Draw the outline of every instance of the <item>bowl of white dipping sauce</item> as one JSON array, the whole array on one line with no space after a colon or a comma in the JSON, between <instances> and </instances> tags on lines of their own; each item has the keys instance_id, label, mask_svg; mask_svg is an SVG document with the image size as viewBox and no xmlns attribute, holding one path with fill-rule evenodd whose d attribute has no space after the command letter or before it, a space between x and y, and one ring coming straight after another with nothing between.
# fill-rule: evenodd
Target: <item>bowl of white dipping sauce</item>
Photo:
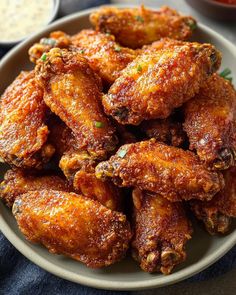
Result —
<instances>
[{"instance_id":1,"label":"bowl of white dipping sauce","mask_svg":"<svg viewBox=\"0 0 236 295\"><path fill-rule=\"evenodd\" d=\"M56 18L59 8L60 0L10 0L0 0L0 46L10 47L14 45L45 27Z\"/></svg>"}]
</instances>

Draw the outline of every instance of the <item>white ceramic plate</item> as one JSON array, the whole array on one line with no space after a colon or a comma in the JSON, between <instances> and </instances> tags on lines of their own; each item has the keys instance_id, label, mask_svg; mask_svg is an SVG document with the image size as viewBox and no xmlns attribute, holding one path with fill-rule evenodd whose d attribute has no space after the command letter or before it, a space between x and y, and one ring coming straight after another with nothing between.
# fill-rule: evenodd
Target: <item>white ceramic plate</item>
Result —
<instances>
[{"instance_id":1,"label":"white ceramic plate","mask_svg":"<svg viewBox=\"0 0 236 295\"><path fill-rule=\"evenodd\" d=\"M233 224L232 230L228 235L219 237L211 237L196 225L193 239L188 244L187 251L188 257L185 263L176 268L173 274L166 276L159 274L148 274L141 271L136 263L129 257L121 262L102 270L93 270L89 269L82 264L68 258L51 254L45 249L38 245L34 245L27 242L18 229L15 221L10 211L0 201L0 229L12 244L24 255L39 266L56 275L71 281L94 287L103 289L126 290L138 290L152 288L172 284L187 278L203 270L220 258L236 244L236 223ZM0 64L0 94L7 87L21 70L33 68L29 61L27 53L30 46L44 36L55 30L62 30L70 34L75 33L84 28L90 27L88 19L89 14L97 8L95 8L77 13L64 18L50 25L40 33L20 44L8 53L2 60ZM212 30L200 24L193 40L212 43L223 53L223 61L222 68L229 67L233 72L234 80L236 80L236 48L228 41ZM0 165L2 176L7 167L6 165Z\"/></svg>"}]
</instances>

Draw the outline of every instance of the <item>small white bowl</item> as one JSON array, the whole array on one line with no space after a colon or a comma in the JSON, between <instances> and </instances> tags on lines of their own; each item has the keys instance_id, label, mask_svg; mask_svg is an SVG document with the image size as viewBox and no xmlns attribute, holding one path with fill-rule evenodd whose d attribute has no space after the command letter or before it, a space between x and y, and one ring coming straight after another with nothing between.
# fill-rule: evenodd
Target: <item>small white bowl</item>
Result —
<instances>
[{"instance_id":1,"label":"small white bowl","mask_svg":"<svg viewBox=\"0 0 236 295\"><path fill-rule=\"evenodd\" d=\"M10 242L24 255L29 259L44 269L62 278L78 283L96 288L112 290L140 290L159 287L176 283L198 273L208 267L219 259L233 247L236 243L236 220L233 222L231 231L227 235L219 236L211 236L204 231L199 225L194 224L194 235L187 245L187 258L185 262L174 269L172 274L165 276L159 273L155 274L150 274L143 272L135 261L128 257L122 261L104 269L96 270L89 269L83 264L69 258L49 253L44 247L37 245L28 242L20 232L11 211L0 201L0 229ZM0 95L21 70L32 69L33 65L29 60L28 55L28 50L31 45L43 37L47 37L50 32L57 30L62 30L69 34L74 34L83 29L91 27L89 23L89 14L99 8L88 9L60 19L14 48L7 54L3 58L0 62ZM227 67L231 69L234 82L236 79L236 47L219 34L200 23L192 39L201 42L208 42L213 44L223 53L222 69ZM8 166L0 163L0 174L2 178Z\"/></svg>"},{"instance_id":2,"label":"small white bowl","mask_svg":"<svg viewBox=\"0 0 236 295\"><path fill-rule=\"evenodd\" d=\"M58 13L60 5L60 0L51 0L49 1L53 1L53 8L50 16L48 22L41 26L44 27L45 27L53 21L56 17ZM34 34L36 33L33 33L17 40L7 41L1 41L0 39L0 46L8 48L15 46L18 43L28 38Z\"/></svg>"}]
</instances>

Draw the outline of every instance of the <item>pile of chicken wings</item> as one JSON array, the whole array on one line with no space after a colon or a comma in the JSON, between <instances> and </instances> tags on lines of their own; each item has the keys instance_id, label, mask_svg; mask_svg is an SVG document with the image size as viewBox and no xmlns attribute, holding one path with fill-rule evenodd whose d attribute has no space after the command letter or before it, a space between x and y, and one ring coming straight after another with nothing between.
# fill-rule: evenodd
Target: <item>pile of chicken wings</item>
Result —
<instances>
[{"instance_id":1,"label":"pile of chicken wings","mask_svg":"<svg viewBox=\"0 0 236 295\"><path fill-rule=\"evenodd\" d=\"M63 254L84 263L89 267L98 268L108 266L124 258L128 249L144 271L169 274L175 266L186 259L186 244L193 234L191 219L194 214L211 234L225 234L230 228L230 222L236 215L236 92L231 82L216 73L221 65L221 53L211 44L186 41L193 35L197 25L193 17L183 16L167 6L155 11L142 7L135 8L102 7L90 15L91 29L85 29L72 36L60 31L52 32L48 38L43 38L29 49L29 58L35 65L34 70L21 72L1 96L0 111L0 157L11 166L0 185L0 198L10 207L21 231L29 241L42 244L52 253Z\"/></svg>"}]
</instances>

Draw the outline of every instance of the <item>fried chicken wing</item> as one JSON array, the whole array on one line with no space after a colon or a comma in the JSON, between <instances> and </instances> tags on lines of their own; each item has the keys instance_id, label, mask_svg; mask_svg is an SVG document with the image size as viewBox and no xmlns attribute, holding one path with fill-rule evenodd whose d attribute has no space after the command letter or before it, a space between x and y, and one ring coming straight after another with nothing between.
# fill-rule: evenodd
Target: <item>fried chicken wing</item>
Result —
<instances>
[{"instance_id":1,"label":"fried chicken wing","mask_svg":"<svg viewBox=\"0 0 236 295\"><path fill-rule=\"evenodd\" d=\"M51 110L53 112L61 118L72 131L81 148L86 149L91 154L99 158L104 158L111 151L115 148L117 141L115 134L115 130L103 112L101 102L100 81L89 66L86 59L79 53L53 48L46 55L45 60L38 60L36 68L37 77L44 89L44 100Z\"/></svg>"},{"instance_id":2,"label":"fried chicken wing","mask_svg":"<svg viewBox=\"0 0 236 295\"><path fill-rule=\"evenodd\" d=\"M125 8L121 9L114 7L103 7L94 12L90 16L90 20L97 30L104 32L113 34L118 42L123 45L132 48L136 48L141 47L146 44L149 44L164 37L167 37L180 40L185 40L191 36L193 31L196 26L196 22L192 17L186 16L182 16L176 11L166 6L157 11L147 9L143 6L136 8Z\"/></svg>"},{"instance_id":3,"label":"fried chicken wing","mask_svg":"<svg viewBox=\"0 0 236 295\"><path fill-rule=\"evenodd\" d=\"M65 178L56 174L46 174L48 175L38 174L35 175L31 172L27 172L23 170L18 168L19 169L9 170L5 173L4 178L0 185L0 198L6 203L8 207L12 207L13 204L17 196L28 192L37 190L38 191L43 190L52 189L60 191L73 191L73 188L69 184Z\"/></svg>"},{"instance_id":4,"label":"fried chicken wing","mask_svg":"<svg viewBox=\"0 0 236 295\"><path fill-rule=\"evenodd\" d=\"M187 241L191 238L192 230L191 224L185 213L182 203L178 202L173 203L164 198L160 195L155 195L135 189L133 192L134 210L133 215L133 227L134 235L132 243L132 253L134 258L139 262L142 269L147 272L155 272L160 271L164 274L169 274L176 265L183 262L186 258L185 245Z\"/></svg>"},{"instance_id":5,"label":"fried chicken wing","mask_svg":"<svg viewBox=\"0 0 236 295\"><path fill-rule=\"evenodd\" d=\"M148 138L154 138L158 141L164 142L165 143L169 145L175 146L177 147L183 145L184 142L186 138L186 136L183 130L182 125L181 123L174 120L170 117L169 118L161 120L155 120L143 121L140 126L140 128L145 134Z\"/></svg>"},{"instance_id":6,"label":"fried chicken wing","mask_svg":"<svg viewBox=\"0 0 236 295\"><path fill-rule=\"evenodd\" d=\"M50 33L49 38L41 38L39 42L40 43L36 43L32 46L30 48L28 52L29 53L30 61L34 63L43 55L43 53L47 52L52 48L56 47L61 48L67 48L72 45L71 44L70 36L69 36L65 33L61 31L57 31Z\"/></svg>"},{"instance_id":7,"label":"fried chicken wing","mask_svg":"<svg viewBox=\"0 0 236 295\"><path fill-rule=\"evenodd\" d=\"M140 55L123 70L120 76L109 89L108 94L104 95L102 100L106 113L114 117L120 124L130 124L137 125L144 120L167 118L175 108L179 107L185 102L194 96L208 77L211 74L218 69L221 59L220 53L215 49L213 45L176 41L167 39L161 42L163 49L157 48L157 44L151 49L144 50L142 54Z\"/></svg>"},{"instance_id":8,"label":"fried chicken wing","mask_svg":"<svg viewBox=\"0 0 236 295\"><path fill-rule=\"evenodd\" d=\"M83 30L77 34L71 37L71 41L73 45L77 47L83 55L88 59L90 67L106 82L109 84L113 83L119 76L122 69L124 69L130 61L131 62L137 55L139 53L131 49L120 46L115 40L114 36L106 34L89 29Z\"/></svg>"},{"instance_id":9,"label":"fried chicken wing","mask_svg":"<svg viewBox=\"0 0 236 295\"><path fill-rule=\"evenodd\" d=\"M36 191L27 193L17 197L13 206L13 213L22 232L29 241L42 244L52 253L63 254L84 263L89 267L96 268L107 266L112 264L118 261L124 257L131 237L130 227L125 215L121 213L110 210L95 201L73 193L62 192L50 190Z\"/></svg>"},{"instance_id":10,"label":"fried chicken wing","mask_svg":"<svg viewBox=\"0 0 236 295\"><path fill-rule=\"evenodd\" d=\"M193 200L190 202L192 210L197 218L203 222L207 230L210 234L225 233L229 230L232 217L236 218L236 168L232 166L229 170L223 171L223 175L225 180L225 186L220 192L215 195L211 201L203 201Z\"/></svg>"},{"instance_id":11,"label":"fried chicken wing","mask_svg":"<svg viewBox=\"0 0 236 295\"><path fill-rule=\"evenodd\" d=\"M236 149L236 92L232 84L215 73L213 76L209 78L198 94L186 104L184 108L185 114L185 119L184 128L189 138L190 144L190 149L196 150L199 157L203 161L208 165L215 169L226 169L231 166L235 165Z\"/></svg>"},{"instance_id":12,"label":"fried chicken wing","mask_svg":"<svg viewBox=\"0 0 236 295\"><path fill-rule=\"evenodd\" d=\"M194 198L202 200L209 200L223 187L223 179L220 173L210 171L201 163L196 155L189 151L159 143L152 139L152 140L135 143L122 146L115 155L111 157L108 161L100 162L96 168L96 176L100 179L111 179L116 185L126 187L137 187L142 190L145 190L160 194L172 201L188 200Z\"/></svg>"},{"instance_id":13,"label":"fried chicken wing","mask_svg":"<svg viewBox=\"0 0 236 295\"><path fill-rule=\"evenodd\" d=\"M43 162L47 162L55 151L51 145L45 144L48 136L48 128L45 124L45 120L46 106L43 100L43 89L35 82L34 71L31 72L22 72L5 91L1 97L0 114L0 156L9 164L25 168L34 167L38 168L41 167Z\"/></svg>"}]
</instances>

